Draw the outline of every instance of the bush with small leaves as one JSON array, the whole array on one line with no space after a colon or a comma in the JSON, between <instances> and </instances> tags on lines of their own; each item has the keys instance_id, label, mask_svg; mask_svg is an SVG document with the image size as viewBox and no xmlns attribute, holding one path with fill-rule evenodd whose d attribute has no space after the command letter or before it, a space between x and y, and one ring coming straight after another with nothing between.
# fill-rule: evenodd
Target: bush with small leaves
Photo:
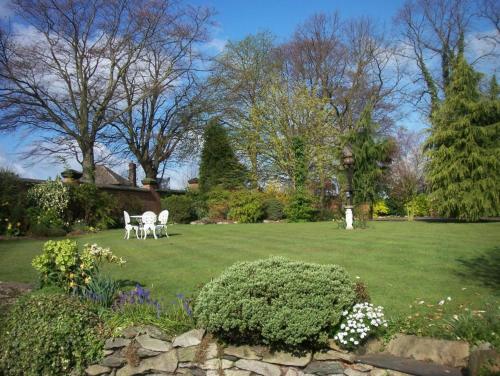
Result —
<instances>
[{"instance_id":1,"label":"bush with small leaves","mask_svg":"<svg viewBox=\"0 0 500 376\"><path fill-rule=\"evenodd\" d=\"M234 343L248 343L269 345L277 349L299 350L320 347L327 343L328 335L339 323L342 317L342 312L351 308L355 300L354 284L346 271L337 265L323 265L292 261L279 257L273 257L268 259L238 263L227 269L222 275L205 285L197 298L194 311L199 324L223 340Z\"/></svg>"},{"instance_id":2,"label":"bush with small leaves","mask_svg":"<svg viewBox=\"0 0 500 376\"><path fill-rule=\"evenodd\" d=\"M98 360L102 355L102 351L105 334L103 330L103 326L94 307L89 304L64 294L43 294L39 293L22 297L11 309L5 321L0 329L0 373L6 376L17 375L59 375L82 374L86 366Z\"/></svg>"},{"instance_id":3,"label":"bush with small leaves","mask_svg":"<svg viewBox=\"0 0 500 376\"><path fill-rule=\"evenodd\" d=\"M231 192L229 203L229 207L228 218L242 223L254 223L260 221L264 215L264 211L262 198L262 194L256 191L244 190Z\"/></svg>"}]
</instances>

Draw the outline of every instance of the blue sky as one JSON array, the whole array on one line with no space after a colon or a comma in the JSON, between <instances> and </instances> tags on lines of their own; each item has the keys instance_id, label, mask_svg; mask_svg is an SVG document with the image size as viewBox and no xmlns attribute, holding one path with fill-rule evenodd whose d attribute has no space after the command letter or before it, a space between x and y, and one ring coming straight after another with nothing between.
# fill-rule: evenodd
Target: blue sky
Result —
<instances>
[{"instance_id":1,"label":"blue sky","mask_svg":"<svg viewBox=\"0 0 500 376\"><path fill-rule=\"evenodd\" d=\"M381 28L391 30L393 17L404 2L403 0L370 1L364 0L233 0L186 0L187 3L212 7L216 12L215 19L217 26L213 29L212 40L209 44L209 50L215 53L221 50L227 40L239 40L247 35L266 30L272 32L277 38L277 42L283 42L291 36L297 25L303 23L307 18L316 13L323 12L328 13L338 11L343 19L365 16L373 18L379 22ZM16 154L27 147L32 138L28 135L10 134L0 134L0 167L8 167L15 170L23 177L40 178L55 177L63 168L61 164L54 164L38 159L35 164L28 166ZM168 171L168 175L172 177L173 187L182 187L191 175L196 174L195 168L192 163L185 166L174 166ZM422 123L414 113L407 115L406 124L413 128L422 128ZM8 16L6 4L9 0L0 0L0 16ZM123 161L123 166L115 168L118 173L124 173L128 161ZM71 163L71 167L79 169L79 164Z\"/></svg>"}]
</instances>

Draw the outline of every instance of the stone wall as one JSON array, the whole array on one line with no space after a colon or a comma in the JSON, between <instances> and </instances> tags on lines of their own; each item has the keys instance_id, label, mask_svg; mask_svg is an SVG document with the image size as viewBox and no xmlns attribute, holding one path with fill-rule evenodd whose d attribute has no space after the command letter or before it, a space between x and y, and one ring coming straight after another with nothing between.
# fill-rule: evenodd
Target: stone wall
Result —
<instances>
[{"instance_id":1,"label":"stone wall","mask_svg":"<svg viewBox=\"0 0 500 376\"><path fill-rule=\"evenodd\" d=\"M105 343L105 357L97 364L89 366L86 370L87 375L129 376L134 375L160 375L164 374L194 376L307 376L311 375L324 376L330 375L365 376L440 375L457 376L462 374L462 366L467 360L456 351L469 351L468 346L449 349L454 355L458 363L451 367L441 364L420 361L395 357L389 354L381 357L377 355L362 355L348 352L340 349L333 343L323 352L294 355L283 352L271 352L268 348L260 346L224 346L216 341L202 329L195 329L170 340L161 330L152 326L141 326L125 329L121 337L110 339ZM378 351L377 343L373 342L364 348L363 352ZM401 370L412 371L406 374ZM401 347L403 339L399 338Z\"/></svg>"}]
</instances>

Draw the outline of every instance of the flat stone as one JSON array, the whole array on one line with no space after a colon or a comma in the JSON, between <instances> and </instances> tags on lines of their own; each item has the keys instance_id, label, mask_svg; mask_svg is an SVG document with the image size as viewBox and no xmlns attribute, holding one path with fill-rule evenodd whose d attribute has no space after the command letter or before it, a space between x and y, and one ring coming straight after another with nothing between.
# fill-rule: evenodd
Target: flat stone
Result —
<instances>
[{"instance_id":1,"label":"flat stone","mask_svg":"<svg viewBox=\"0 0 500 376\"><path fill-rule=\"evenodd\" d=\"M192 346L190 347L185 347L177 348L177 355L179 362L193 362L197 353L198 350L198 346Z\"/></svg>"},{"instance_id":2,"label":"flat stone","mask_svg":"<svg viewBox=\"0 0 500 376\"><path fill-rule=\"evenodd\" d=\"M373 369L374 368L373 366L359 363L349 366L351 368L358 371L363 372L367 372Z\"/></svg>"},{"instance_id":3,"label":"flat stone","mask_svg":"<svg viewBox=\"0 0 500 376\"><path fill-rule=\"evenodd\" d=\"M293 368L288 368L285 374L285 376L303 376L304 374L303 372Z\"/></svg>"},{"instance_id":4,"label":"flat stone","mask_svg":"<svg viewBox=\"0 0 500 376\"><path fill-rule=\"evenodd\" d=\"M294 366L303 367L307 365L311 360L311 353L307 353L307 354L301 357L293 356L292 354L285 352L276 351L276 352L264 354L263 358L262 360L269 363Z\"/></svg>"},{"instance_id":5,"label":"flat stone","mask_svg":"<svg viewBox=\"0 0 500 376\"><path fill-rule=\"evenodd\" d=\"M96 364L90 366L85 369L86 374L90 376L97 376L105 374L110 372L112 370L108 367Z\"/></svg>"},{"instance_id":6,"label":"flat stone","mask_svg":"<svg viewBox=\"0 0 500 376\"><path fill-rule=\"evenodd\" d=\"M154 351L140 347L136 350L137 355L141 358L145 358L155 356L160 354L162 352Z\"/></svg>"},{"instance_id":7,"label":"flat stone","mask_svg":"<svg viewBox=\"0 0 500 376\"><path fill-rule=\"evenodd\" d=\"M339 347L336 342L332 339L329 339L328 342L328 347L333 350L340 352L347 353L348 351Z\"/></svg>"},{"instance_id":8,"label":"flat stone","mask_svg":"<svg viewBox=\"0 0 500 376\"><path fill-rule=\"evenodd\" d=\"M140 364L136 368L128 364L118 370L116 376L130 376L134 375L148 373L146 372L153 373L157 372L160 373L173 373L177 368L178 361L177 360L177 356L175 351L168 351L170 352L163 353L155 357L143 359Z\"/></svg>"},{"instance_id":9,"label":"flat stone","mask_svg":"<svg viewBox=\"0 0 500 376\"><path fill-rule=\"evenodd\" d=\"M464 341L451 341L428 338L429 337L420 337L400 334L390 341L385 351L391 355L423 361L432 362L452 367L466 367L469 354L469 344Z\"/></svg>"},{"instance_id":10,"label":"flat stone","mask_svg":"<svg viewBox=\"0 0 500 376\"><path fill-rule=\"evenodd\" d=\"M204 355L203 353L205 359L210 359L218 357L218 348L217 343L213 342L212 342L208 344L208 346L203 351Z\"/></svg>"},{"instance_id":11,"label":"flat stone","mask_svg":"<svg viewBox=\"0 0 500 376\"><path fill-rule=\"evenodd\" d=\"M232 369L228 369L224 371L224 375L227 376L250 376L251 374L251 372L247 370L234 369L234 368Z\"/></svg>"},{"instance_id":12,"label":"flat stone","mask_svg":"<svg viewBox=\"0 0 500 376\"><path fill-rule=\"evenodd\" d=\"M136 336L136 340L139 345L144 348L153 351L164 352L168 351L172 349L172 345L170 342L166 342L158 339L152 338L147 335L141 335L137 337Z\"/></svg>"},{"instance_id":13,"label":"flat stone","mask_svg":"<svg viewBox=\"0 0 500 376\"><path fill-rule=\"evenodd\" d=\"M377 353L379 353L383 350L384 346L383 342L380 340L376 338L370 338L360 347L355 351L356 354L361 355Z\"/></svg>"},{"instance_id":14,"label":"flat stone","mask_svg":"<svg viewBox=\"0 0 500 376\"><path fill-rule=\"evenodd\" d=\"M369 374L371 376L387 376L387 371L383 369L382 369L375 368L371 370Z\"/></svg>"},{"instance_id":15,"label":"flat stone","mask_svg":"<svg viewBox=\"0 0 500 376\"><path fill-rule=\"evenodd\" d=\"M344 368L341 362L335 361L312 361L304 370L305 373L310 373L324 376L334 374L341 374L344 372Z\"/></svg>"},{"instance_id":16,"label":"flat stone","mask_svg":"<svg viewBox=\"0 0 500 376\"><path fill-rule=\"evenodd\" d=\"M230 369L233 366L234 362L224 359L219 359L215 358L217 359L210 359L206 361L201 365L200 364L200 368L207 370Z\"/></svg>"},{"instance_id":17,"label":"flat stone","mask_svg":"<svg viewBox=\"0 0 500 376\"><path fill-rule=\"evenodd\" d=\"M173 347L185 347L194 346L200 344L203 337L205 333L205 329L194 329L181 335L175 338L174 342L173 343Z\"/></svg>"},{"instance_id":18,"label":"flat stone","mask_svg":"<svg viewBox=\"0 0 500 376\"><path fill-rule=\"evenodd\" d=\"M115 356L108 356L101 360L100 365L113 368L118 368L124 365L126 361L126 359L121 357Z\"/></svg>"},{"instance_id":19,"label":"flat stone","mask_svg":"<svg viewBox=\"0 0 500 376\"><path fill-rule=\"evenodd\" d=\"M244 359L255 360L260 360L262 357L262 353L264 349L261 347L253 347L245 345L246 346L229 346L224 349L224 354L233 356Z\"/></svg>"},{"instance_id":20,"label":"flat stone","mask_svg":"<svg viewBox=\"0 0 500 376\"><path fill-rule=\"evenodd\" d=\"M352 369L353 368L348 368L344 370L344 375L349 376L367 376L367 373Z\"/></svg>"},{"instance_id":21,"label":"flat stone","mask_svg":"<svg viewBox=\"0 0 500 376\"><path fill-rule=\"evenodd\" d=\"M239 358L235 356L229 355L223 355L223 359L226 359L231 361L235 361L239 360Z\"/></svg>"},{"instance_id":22,"label":"flat stone","mask_svg":"<svg viewBox=\"0 0 500 376\"><path fill-rule=\"evenodd\" d=\"M114 353L114 350L104 350L103 353L104 356L108 356Z\"/></svg>"},{"instance_id":23,"label":"flat stone","mask_svg":"<svg viewBox=\"0 0 500 376\"><path fill-rule=\"evenodd\" d=\"M461 376L462 374L459 368L444 366L439 364L392 356L392 355L380 353L382 354L369 354L356 357L355 361L360 363L367 364L384 369L397 371L412 375L427 376Z\"/></svg>"},{"instance_id":24,"label":"flat stone","mask_svg":"<svg viewBox=\"0 0 500 376\"><path fill-rule=\"evenodd\" d=\"M281 372L280 367L275 365L256 360L241 359L234 364L238 368L253 372L265 376L280 376Z\"/></svg>"},{"instance_id":25,"label":"flat stone","mask_svg":"<svg viewBox=\"0 0 500 376\"><path fill-rule=\"evenodd\" d=\"M183 369L178 369L175 374L182 374L188 376L205 376L207 373L205 371L198 368L181 368Z\"/></svg>"},{"instance_id":26,"label":"flat stone","mask_svg":"<svg viewBox=\"0 0 500 376\"><path fill-rule=\"evenodd\" d=\"M322 361L325 360L341 360L345 361L349 363L353 363L355 356L354 354L341 352L334 350L330 350L326 352L319 352L315 353L313 359Z\"/></svg>"},{"instance_id":27,"label":"flat stone","mask_svg":"<svg viewBox=\"0 0 500 376\"><path fill-rule=\"evenodd\" d=\"M118 338L112 338L107 340L106 341L104 347L105 350L121 348L129 345L131 341L130 339Z\"/></svg>"}]
</instances>

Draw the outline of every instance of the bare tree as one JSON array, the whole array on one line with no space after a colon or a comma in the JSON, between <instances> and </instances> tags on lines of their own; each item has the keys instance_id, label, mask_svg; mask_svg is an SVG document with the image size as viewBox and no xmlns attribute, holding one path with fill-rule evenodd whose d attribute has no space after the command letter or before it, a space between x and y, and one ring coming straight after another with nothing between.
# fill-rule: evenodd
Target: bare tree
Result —
<instances>
[{"instance_id":1,"label":"bare tree","mask_svg":"<svg viewBox=\"0 0 500 376\"><path fill-rule=\"evenodd\" d=\"M200 43L207 41L207 28L210 24L211 11L205 8L175 7L168 12L168 22L162 22L157 32L143 52L137 62L132 65L128 72L120 78L119 89L124 93L124 102L118 104L125 108L113 123L113 128L120 141L125 144L127 154L132 154L143 168L147 178L157 178L161 169L175 157L183 157L183 152L191 152L190 146L198 144L200 118L205 110L203 88L199 83L198 71L203 69Z\"/></svg>"},{"instance_id":2,"label":"bare tree","mask_svg":"<svg viewBox=\"0 0 500 376\"><path fill-rule=\"evenodd\" d=\"M0 105L2 109L0 121L0 130L29 129L40 132L40 141L32 152L37 154L76 153L83 168L84 178L94 182L94 148L107 125L118 113L111 108L117 109L122 100L117 90L119 84L131 66L140 57L158 28L168 7L168 2L161 0L12 0L12 6L15 14L22 22L23 34L19 29L3 23L0 38Z\"/></svg>"}]
</instances>

